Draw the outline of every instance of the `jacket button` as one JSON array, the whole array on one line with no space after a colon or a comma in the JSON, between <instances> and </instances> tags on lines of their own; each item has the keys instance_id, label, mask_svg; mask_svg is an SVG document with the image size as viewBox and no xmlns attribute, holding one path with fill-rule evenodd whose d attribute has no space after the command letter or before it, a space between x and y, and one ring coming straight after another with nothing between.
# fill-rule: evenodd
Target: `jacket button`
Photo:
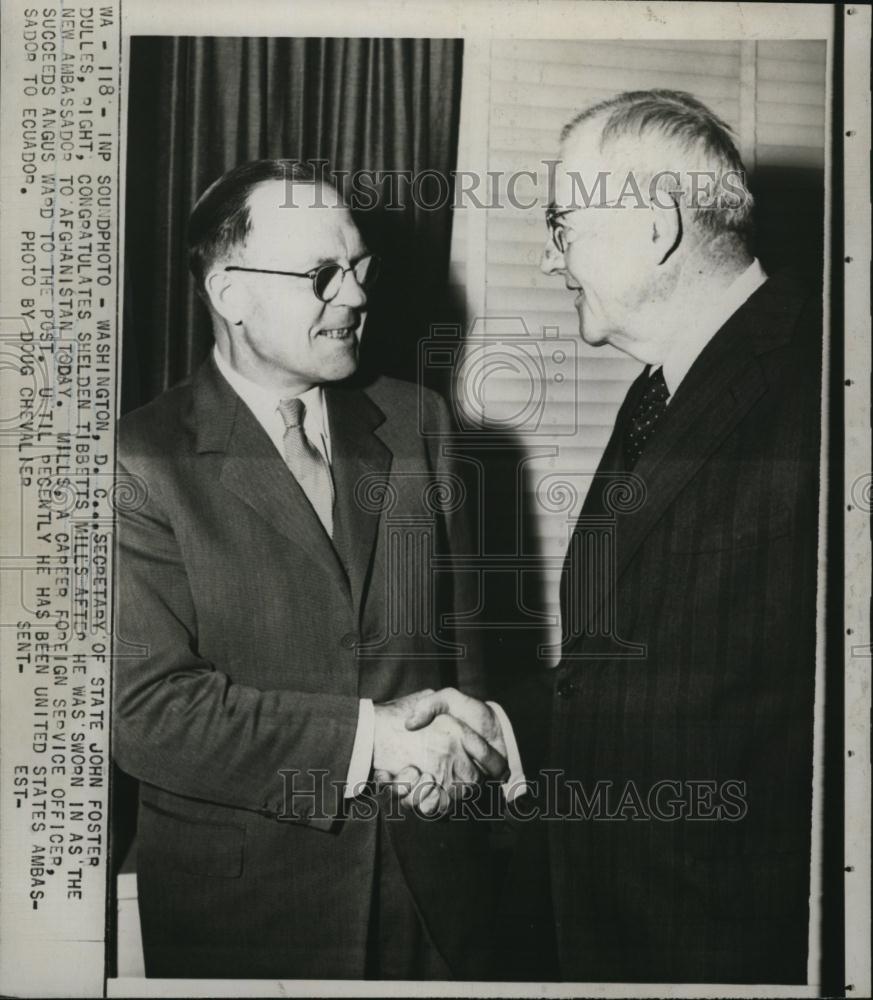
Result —
<instances>
[{"instance_id":1,"label":"jacket button","mask_svg":"<svg viewBox=\"0 0 873 1000\"><path fill-rule=\"evenodd\" d=\"M358 642L358 637L356 633L348 632L341 637L340 643L343 648L348 649L353 649Z\"/></svg>"}]
</instances>

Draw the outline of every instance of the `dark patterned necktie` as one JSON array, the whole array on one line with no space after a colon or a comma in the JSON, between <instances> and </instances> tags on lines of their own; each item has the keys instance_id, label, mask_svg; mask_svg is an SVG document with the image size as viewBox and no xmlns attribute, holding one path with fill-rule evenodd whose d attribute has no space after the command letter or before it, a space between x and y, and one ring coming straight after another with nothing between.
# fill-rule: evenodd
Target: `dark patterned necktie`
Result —
<instances>
[{"instance_id":1,"label":"dark patterned necktie","mask_svg":"<svg viewBox=\"0 0 873 1000\"><path fill-rule=\"evenodd\" d=\"M660 366L656 371L652 372L640 399L628 420L624 436L624 454L628 471L634 468L657 425L665 413L670 394L663 375L663 371Z\"/></svg>"},{"instance_id":2,"label":"dark patterned necktie","mask_svg":"<svg viewBox=\"0 0 873 1000\"><path fill-rule=\"evenodd\" d=\"M321 452L308 440L303 425L305 405L298 397L280 401L278 407L286 427L283 441L286 463L311 503L329 536L333 534L333 510L335 498L332 477L328 464Z\"/></svg>"}]
</instances>

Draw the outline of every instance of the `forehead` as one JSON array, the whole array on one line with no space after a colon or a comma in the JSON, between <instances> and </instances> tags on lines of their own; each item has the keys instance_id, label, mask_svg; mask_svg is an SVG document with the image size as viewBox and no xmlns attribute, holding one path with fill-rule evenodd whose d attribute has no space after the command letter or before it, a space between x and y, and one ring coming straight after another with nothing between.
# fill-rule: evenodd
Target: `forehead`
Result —
<instances>
[{"instance_id":1,"label":"forehead","mask_svg":"<svg viewBox=\"0 0 873 1000\"><path fill-rule=\"evenodd\" d=\"M672 146L655 135L628 134L610 138L604 145L601 139L603 121L595 119L576 128L562 144L559 160L555 169L555 205L574 205L589 197L611 201L626 195L627 191L643 190L648 178L659 170L681 170Z\"/></svg>"},{"instance_id":2,"label":"forehead","mask_svg":"<svg viewBox=\"0 0 873 1000\"><path fill-rule=\"evenodd\" d=\"M312 266L320 260L340 260L358 255L364 248L362 238L349 212L334 189L325 185L301 183L287 183L277 180L262 183L251 192L248 199L251 229L246 241L246 250L260 260L282 261L284 266Z\"/></svg>"},{"instance_id":3,"label":"forehead","mask_svg":"<svg viewBox=\"0 0 873 1000\"><path fill-rule=\"evenodd\" d=\"M586 123L575 130L562 144L559 159L555 167L554 201L557 206L579 204L582 196L582 184L586 192L592 192L598 183L603 183L609 190L611 170L609 158L600 148L600 124ZM605 175L604 181L598 179Z\"/></svg>"}]
</instances>

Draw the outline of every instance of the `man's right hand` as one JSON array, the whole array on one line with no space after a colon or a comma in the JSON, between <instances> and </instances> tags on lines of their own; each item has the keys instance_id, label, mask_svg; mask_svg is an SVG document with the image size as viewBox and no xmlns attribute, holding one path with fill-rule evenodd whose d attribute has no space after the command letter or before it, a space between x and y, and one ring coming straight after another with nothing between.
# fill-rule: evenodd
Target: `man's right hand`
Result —
<instances>
[{"instance_id":1,"label":"man's right hand","mask_svg":"<svg viewBox=\"0 0 873 1000\"><path fill-rule=\"evenodd\" d=\"M479 735L505 759L507 755L504 735L499 721L495 713L488 704L465 694L454 688L448 687L436 692L432 691L424 691L416 699L406 722L407 729L417 729L427 725L440 714L450 715L460 721Z\"/></svg>"},{"instance_id":2,"label":"man's right hand","mask_svg":"<svg viewBox=\"0 0 873 1000\"><path fill-rule=\"evenodd\" d=\"M507 774L507 764L504 756L464 722L445 714L433 713L427 722L414 730L407 728L407 723L420 697L426 697L433 692L424 692L375 707L374 769L379 775L414 783L417 770L420 784L432 786L414 803L425 814L433 812L449 797L462 796L464 789L484 777L499 780Z\"/></svg>"}]
</instances>

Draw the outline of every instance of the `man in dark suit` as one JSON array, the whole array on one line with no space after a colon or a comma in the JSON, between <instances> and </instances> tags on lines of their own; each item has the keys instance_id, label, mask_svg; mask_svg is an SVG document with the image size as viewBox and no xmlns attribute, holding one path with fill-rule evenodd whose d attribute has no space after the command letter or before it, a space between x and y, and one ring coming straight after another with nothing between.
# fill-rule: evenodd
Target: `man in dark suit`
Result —
<instances>
[{"instance_id":1,"label":"man in dark suit","mask_svg":"<svg viewBox=\"0 0 873 1000\"><path fill-rule=\"evenodd\" d=\"M391 801L369 784L373 773L424 775L422 804L440 790L504 772L505 761L464 724L445 717L418 733L402 725L412 693L450 683L482 696L481 668L473 650L456 647L441 620L456 604L459 581L403 578L410 553L455 551L465 543L459 504L438 502L457 487L440 445L449 426L444 405L429 391L389 379L353 387L368 287L377 265L337 193L288 161L257 161L235 169L208 188L193 210L189 231L190 266L213 321L216 349L193 376L119 422L118 473L136 487L141 502L120 505L118 521L118 643L114 679L114 754L121 768L140 780L137 871L147 975L165 977L471 978L490 974L485 951L470 942L487 934L490 880L487 831L483 824L431 822L407 812L385 820ZM403 618L410 598L427 605L420 620ZM423 438L419 422L443 433Z\"/></svg>"},{"instance_id":2,"label":"man in dark suit","mask_svg":"<svg viewBox=\"0 0 873 1000\"><path fill-rule=\"evenodd\" d=\"M821 313L816 293L783 274L768 278L750 250L751 204L740 159L723 122L688 94L658 91L626 93L583 112L564 130L542 270L562 277L574 294L583 340L618 347L647 366L628 392L570 542L562 587L563 647L557 670L535 671L524 691L501 698L515 729L534 794L518 800L537 821L517 824L524 863L515 896L521 915L511 953L524 959L518 973L587 981L803 983L807 976L819 473ZM450 710L492 740L501 727L489 707L450 690L420 701L411 726Z\"/></svg>"}]
</instances>

